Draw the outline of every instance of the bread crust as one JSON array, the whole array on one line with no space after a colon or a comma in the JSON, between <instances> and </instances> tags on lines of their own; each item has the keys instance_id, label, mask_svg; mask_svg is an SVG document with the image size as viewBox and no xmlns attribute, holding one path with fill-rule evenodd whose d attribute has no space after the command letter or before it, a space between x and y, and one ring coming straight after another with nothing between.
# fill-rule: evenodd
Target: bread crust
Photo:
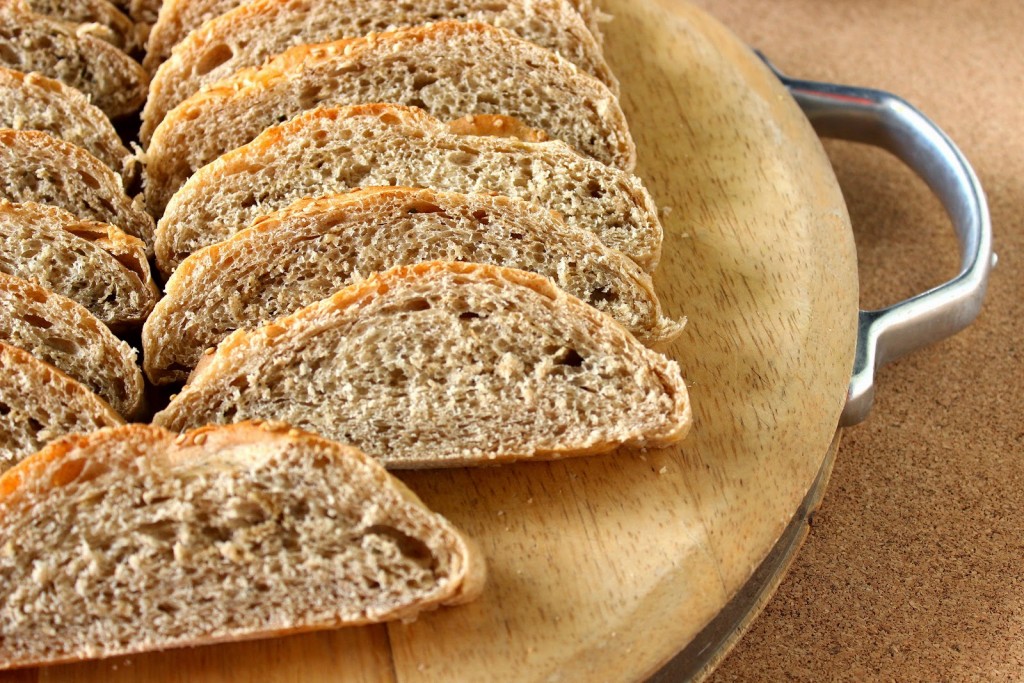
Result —
<instances>
[{"instance_id":1,"label":"bread crust","mask_svg":"<svg viewBox=\"0 0 1024 683\"><path fill-rule=\"evenodd\" d=\"M135 424L98 430L89 434L68 436L57 440L26 459L0 477L0 526L28 512L41 499L64 487L84 485L109 471L132 473L134 460L146 459L145 469L153 476L169 478L213 468L236 471L242 476L256 471L265 452L300 451L324 460L324 467L333 466L359 472L360 476L373 482L373 490L364 492L365 501L373 494L374 505L391 504L394 515L409 515L408 510L417 510L417 519L430 524L430 532L445 536L452 546L447 548L452 566L443 584L436 586L432 595L357 618L279 628L193 637L180 637L158 642L142 641L123 646L95 643L93 652L77 651L41 658L20 659L0 652L0 668L11 668L76 661L169 648L238 641L417 617L418 613L471 600L481 593L486 579L486 563L476 544L438 514L432 512L404 485L358 450L279 423L249 421L227 426L207 426L178 435L156 426ZM125 443L133 446L126 455Z\"/></svg>"}]
</instances>

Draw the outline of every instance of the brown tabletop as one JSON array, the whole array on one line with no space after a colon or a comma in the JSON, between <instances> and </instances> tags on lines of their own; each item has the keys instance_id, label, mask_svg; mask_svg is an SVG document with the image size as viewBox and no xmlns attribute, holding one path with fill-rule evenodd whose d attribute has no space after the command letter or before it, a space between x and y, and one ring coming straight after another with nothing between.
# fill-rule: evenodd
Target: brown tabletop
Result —
<instances>
[{"instance_id":1,"label":"brown tabletop","mask_svg":"<svg viewBox=\"0 0 1024 683\"><path fill-rule=\"evenodd\" d=\"M902 95L944 128L971 161L987 191L999 260L980 319L965 332L881 370L874 409L866 423L846 431L833 477L806 544L772 602L713 677L712 681L797 680L1020 680L1024 675L1024 342L1024 136L1024 4L1019 0L924 2L777 0L699 0L698 4L769 56L783 71L797 77L881 88ZM844 143L827 145L850 209L858 245L863 307L879 307L928 288L956 274L958 245L938 203L912 174L885 153Z\"/></svg>"}]
</instances>

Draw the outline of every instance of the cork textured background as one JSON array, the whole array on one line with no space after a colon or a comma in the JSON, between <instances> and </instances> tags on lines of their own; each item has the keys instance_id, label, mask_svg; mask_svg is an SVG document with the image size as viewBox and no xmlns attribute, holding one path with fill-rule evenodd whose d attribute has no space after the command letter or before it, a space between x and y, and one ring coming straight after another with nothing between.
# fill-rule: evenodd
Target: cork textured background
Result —
<instances>
[{"instance_id":1,"label":"cork textured background","mask_svg":"<svg viewBox=\"0 0 1024 683\"><path fill-rule=\"evenodd\" d=\"M932 2L864 0L824 3L811 0L697 0L700 5L792 76L886 89L905 97L941 126L961 148L978 173L988 197L999 260L981 316L969 330L884 368L879 374L875 407L866 423L846 431L828 491L806 543L775 598L711 681L995 681L1024 679L1024 341L1024 112L1024 3L1018 0ZM890 304L955 275L959 263L956 239L938 202L914 176L886 153L846 143L827 143L855 227L864 309Z\"/></svg>"}]
</instances>

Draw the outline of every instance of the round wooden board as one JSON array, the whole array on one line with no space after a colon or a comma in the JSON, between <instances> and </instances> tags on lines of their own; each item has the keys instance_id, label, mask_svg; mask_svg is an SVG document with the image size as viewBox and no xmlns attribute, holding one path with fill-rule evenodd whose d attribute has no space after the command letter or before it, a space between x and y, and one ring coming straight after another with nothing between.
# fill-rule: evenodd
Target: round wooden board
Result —
<instances>
[{"instance_id":1,"label":"round wooden board","mask_svg":"<svg viewBox=\"0 0 1024 683\"><path fill-rule=\"evenodd\" d=\"M606 52L622 84L624 106L639 148L639 172L664 212L665 254L655 282L671 315L690 318L684 335L667 353L679 360L690 387L695 417L692 433L680 448L496 468L408 473L400 476L430 505L475 537L485 551L491 573L485 594L473 604L422 615L418 621L144 655L9 674L14 679L48 681L401 681L625 681L646 678L688 644L736 594L775 545L819 472L834 435L852 365L857 311L856 259L844 203L824 151L798 108L752 53L712 19L685 4L665 1L607 0Z\"/></svg>"}]
</instances>

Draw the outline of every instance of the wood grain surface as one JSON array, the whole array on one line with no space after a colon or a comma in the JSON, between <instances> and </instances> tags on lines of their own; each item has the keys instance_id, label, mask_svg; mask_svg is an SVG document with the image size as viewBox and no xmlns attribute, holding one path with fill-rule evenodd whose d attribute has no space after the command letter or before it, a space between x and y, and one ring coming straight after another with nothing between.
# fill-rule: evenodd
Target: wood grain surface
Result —
<instances>
[{"instance_id":1,"label":"wood grain surface","mask_svg":"<svg viewBox=\"0 0 1024 683\"><path fill-rule=\"evenodd\" d=\"M43 681L575 681L639 680L653 672L697 634L744 582L773 545L805 495L833 439L852 364L857 308L856 259L844 204L824 151L791 99L745 47L706 15L675 2L610 0L604 6L616 19L605 27L608 58L622 83L623 102L639 147L639 171L662 210L666 232L665 254L655 282L670 314L690 318L684 335L667 352L682 364L694 405L695 427L681 448L481 469L407 473L400 475L424 500L479 540L488 558L491 579L483 596L473 604L428 614L414 622L143 655L13 674L10 680Z\"/></svg>"}]
</instances>

